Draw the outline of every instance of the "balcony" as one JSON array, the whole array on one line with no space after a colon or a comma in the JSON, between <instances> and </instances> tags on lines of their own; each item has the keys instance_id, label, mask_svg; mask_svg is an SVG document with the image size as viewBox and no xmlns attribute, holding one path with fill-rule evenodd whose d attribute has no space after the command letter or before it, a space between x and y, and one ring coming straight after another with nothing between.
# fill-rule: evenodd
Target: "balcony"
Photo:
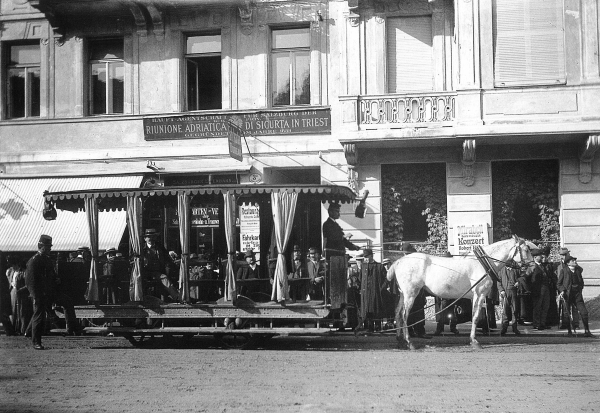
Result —
<instances>
[{"instance_id":1,"label":"balcony","mask_svg":"<svg viewBox=\"0 0 600 413\"><path fill-rule=\"evenodd\" d=\"M454 126L456 117L456 92L437 92L433 93L380 95L367 95L339 97L342 109L342 121L345 127L352 129L350 123L356 123L359 130L384 129L441 127Z\"/></svg>"}]
</instances>

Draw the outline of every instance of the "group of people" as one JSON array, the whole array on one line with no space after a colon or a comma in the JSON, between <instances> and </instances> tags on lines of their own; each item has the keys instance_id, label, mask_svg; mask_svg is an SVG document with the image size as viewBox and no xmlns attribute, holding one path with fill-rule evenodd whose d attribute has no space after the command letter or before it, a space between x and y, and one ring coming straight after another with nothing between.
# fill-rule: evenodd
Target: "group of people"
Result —
<instances>
[{"instance_id":1,"label":"group of people","mask_svg":"<svg viewBox=\"0 0 600 413\"><path fill-rule=\"evenodd\" d=\"M0 277L0 316L7 335L17 334L32 338L34 349L43 350L41 338L45 331L53 324L58 323L58 317L55 312L56 305L61 307L66 321L67 334L78 335L83 331L76 318L72 299L60 290L61 279L57 276L55 265L50 256L52 245L52 237L45 235L41 235L39 240L37 253L26 262L17 260L13 258L8 262L10 266L7 270L6 277ZM12 321L8 316L12 314Z\"/></svg>"},{"instance_id":2,"label":"group of people","mask_svg":"<svg viewBox=\"0 0 600 413\"><path fill-rule=\"evenodd\" d=\"M505 335L511 323L513 333L519 335L518 325L522 312L523 297L530 297L533 305L533 320L532 325L534 329L543 330L551 328L549 321L551 304L558 297L559 303L554 307L560 310L556 316L567 319L566 326L570 337L574 326L578 325L579 315L584 327L584 336L592 337L589 327L588 312L584 303L582 292L584 287L583 270L577 263L577 258L571 255L567 248L559 249L560 261L556 263L548 262L549 248L544 249L536 249L531 252L534 259L534 265L523 269L512 260L500 271L498 287L501 305L503 309L501 335Z\"/></svg>"}]
</instances>

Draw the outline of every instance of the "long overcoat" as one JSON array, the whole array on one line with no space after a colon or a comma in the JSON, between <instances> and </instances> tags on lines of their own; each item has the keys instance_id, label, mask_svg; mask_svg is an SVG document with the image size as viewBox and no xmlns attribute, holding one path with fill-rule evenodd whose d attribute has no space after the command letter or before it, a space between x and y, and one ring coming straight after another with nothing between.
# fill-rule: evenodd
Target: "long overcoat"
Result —
<instances>
[{"instance_id":1,"label":"long overcoat","mask_svg":"<svg viewBox=\"0 0 600 413\"><path fill-rule=\"evenodd\" d=\"M385 309L382 297L382 292L386 287L386 270L383 264L372 261L362 265L361 278L361 316L364 320L367 316L374 318L381 318L385 311Z\"/></svg>"}]
</instances>

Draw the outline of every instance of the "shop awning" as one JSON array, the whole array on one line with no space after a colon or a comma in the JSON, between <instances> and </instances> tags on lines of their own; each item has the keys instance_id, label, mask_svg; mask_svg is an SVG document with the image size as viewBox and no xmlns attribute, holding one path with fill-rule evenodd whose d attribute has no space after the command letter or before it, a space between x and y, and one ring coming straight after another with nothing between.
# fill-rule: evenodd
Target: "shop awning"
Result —
<instances>
[{"instance_id":1,"label":"shop awning","mask_svg":"<svg viewBox=\"0 0 600 413\"><path fill-rule=\"evenodd\" d=\"M179 193L186 193L190 195L222 194L230 191L239 196L268 195L274 192L295 192L323 202L330 201L342 203L351 203L356 200L356 193L348 187L332 185L209 185L202 186L162 187L150 188L110 189L94 189L75 191L48 192L45 196L46 201L55 203L56 208L72 211L83 210L83 198L90 197L98 198L99 210L122 209L126 207L126 197L136 195L144 197L159 196L173 196Z\"/></svg>"},{"instance_id":2,"label":"shop awning","mask_svg":"<svg viewBox=\"0 0 600 413\"><path fill-rule=\"evenodd\" d=\"M26 178L0 179L0 251L6 252L15 251L36 251L40 234L46 234L53 237L53 251L73 251L79 246L89 246L89 235L85 214L77 214L67 211L57 211L57 219L52 221L45 220L42 214L44 203L43 194L48 191L58 192L62 191L95 190L118 187L139 187L142 181L143 175L124 176L40 178ZM100 230L99 250L113 247L117 248L125 229L126 221L126 211L104 211L99 214L99 224Z\"/></svg>"}]
</instances>

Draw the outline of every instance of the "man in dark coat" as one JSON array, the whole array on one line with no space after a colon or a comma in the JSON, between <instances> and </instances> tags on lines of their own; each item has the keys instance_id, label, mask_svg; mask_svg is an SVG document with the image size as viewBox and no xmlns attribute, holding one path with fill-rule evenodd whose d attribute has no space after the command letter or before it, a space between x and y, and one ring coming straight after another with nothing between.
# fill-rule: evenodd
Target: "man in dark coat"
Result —
<instances>
[{"instance_id":1,"label":"man in dark coat","mask_svg":"<svg viewBox=\"0 0 600 413\"><path fill-rule=\"evenodd\" d=\"M144 238L145 242L141 254L143 266L143 273L145 278L150 281L154 281L155 285L160 293L162 297L169 297L175 301L179 301L179 294L172 281L169 276L172 271L173 263L170 256L165 248L157 242L158 232L154 229L150 228L145 230Z\"/></svg>"},{"instance_id":2,"label":"man in dark coat","mask_svg":"<svg viewBox=\"0 0 600 413\"><path fill-rule=\"evenodd\" d=\"M342 229L336 221L340 216L340 204L336 203L330 203L328 209L329 218L324 222L322 227L323 233L323 246L324 256L328 261L330 257L337 256L345 256L347 248L351 250L357 250L361 249L346 238Z\"/></svg>"},{"instance_id":3,"label":"man in dark coat","mask_svg":"<svg viewBox=\"0 0 600 413\"><path fill-rule=\"evenodd\" d=\"M256 262L255 255L254 251L249 250L245 253L244 257L247 263L247 266L240 267L237 271L236 278L238 280L247 280L260 279L260 267ZM240 289L240 294L246 296L250 296L250 295L258 292L262 292L262 285L257 285L249 284L247 285L242 285Z\"/></svg>"},{"instance_id":4,"label":"man in dark coat","mask_svg":"<svg viewBox=\"0 0 600 413\"><path fill-rule=\"evenodd\" d=\"M53 263L49 255L52 247L52 238L47 235L41 235L38 244L38 251L27 263L25 276L27 288L33 301L33 305L34 313L27 330L31 332L34 349L43 350L44 348L41 342L42 334L44 330L46 313L52 313L52 303L55 302L63 307L64 311L68 334L80 334L82 329L77 321L72 302L66 295L60 293L56 291L57 286L60 282L56 274Z\"/></svg>"},{"instance_id":5,"label":"man in dark coat","mask_svg":"<svg viewBox=\"0 0 600 413\"><path fill-rule=\"evenodd\" d=\"M384 314L385 309L382 297L382 291L386 289L386 271L384 265L373 261L373 252L371 248L363 249L364 261L361 271L361 304L359 322L357 326L362 327L363 323L370 332L374 331L374 327L375 320L379 319L379 324Z\"/></svg>"},{"instance_id":6,"label":"man in dark coat","mask_svg":"<svg viewBox=\"0 0 600 413\"><path fill-rule=\"evenodd\" d=\"M550 290L554 285L552 274L551 270L542 264L542 259L543 251L539 249L534 249L530 252L534 258L535 265L531 270L530 278L531 284L532 298L534 306L533 311L533 329L543 330L549 328L546 324L547 315L550 303Z\"/></svg>"},{"instance_id":7,"label":"man in dark coat","mask_svg":"<svg viewBox=\"0 0 600 413\"><path fill-rule=\"evenodd\" d=\"M584 281L582 275L582 268L577 265L577 258L569 255L565 257L565 262L568 266L560 269L558 280L558 288L561 297L566 303L566 308L569 309L574 304L576 305L582 320L585 330L584 337L592 337L589 327L588 314L583 298L582 293L584 286ZM571 325L569 323L568 330L568 336L572 335Z\"/></svg>"},{"instance_id":8,"label":"man in dark coat","mask_svg":"<svg viewBox=\"0 0 600 413\"><path fill-rule=\"evenodd\" d=\"M326 265L320 254L320 250L312 246L309 250L309 259L306 265L309 278L309 293L311 300L324 300L324 283L326 276Z\"/></svg>"},{"instance_id":9,"label":"man in dark coat","mask_svg":"<svg viewBox=\"0 0 600 413\"><path fill-rule=\"evenodd\" d=\"M12 308L10 292L10 287L8 279L4 274L0 272L0 322L3 324L6 336L10 336L15 334L13 325L9 317L12 313Z\"/></svg>"}]
</instances>

